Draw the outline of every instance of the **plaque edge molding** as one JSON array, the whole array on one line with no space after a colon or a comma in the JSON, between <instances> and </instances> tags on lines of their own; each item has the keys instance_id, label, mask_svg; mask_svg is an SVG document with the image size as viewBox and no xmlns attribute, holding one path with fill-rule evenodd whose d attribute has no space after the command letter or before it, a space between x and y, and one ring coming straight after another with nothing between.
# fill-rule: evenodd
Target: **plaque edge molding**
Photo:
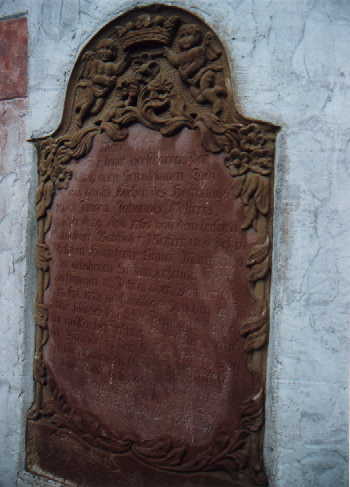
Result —
<instances>
[{"instance_id":1,"label":"plaque edge molding","mask_svg":"<svg viewBox=\"0 0 350 487\"><path fill-rule=\"evenodd\" d=\"M174 97L164 79L157 75L146 83L138 93L142 99L117 110L120 119L113 117L97 121L91 104L80 102L80 111L85 110L85 116L75 120L73 112L79 105L78 87L84 91L84 83L88 81L77 67L92 41L81 50L66 92L63 120L57 130L51 135L34 140L38 154L38 171L39 179L36 198L37 236L37 292L35 317L36 329L34 363L34 379L35 389L34 402L28 414L28 423L41 420L62 427L67 427L76 413L67 403L44 359L44 349L49 338L48 329L48 310L44 300L44 295L50 284L50 263L52 259L46 240L52 221L51 207L57 191L68 189L73 173L71 165L84 157L91 151L95 137L103 133L116 143L128 137L128 126L139 123L166 136L171 136L186 128L200 131L204 148L207 152L224 154L226 168L231 177L236 179L237 197L245 209L245 220L241 231L257 233L258 242L249 253L246 265L249 271L249 284L260 311L241 325L240 334L244 339L247 365L251 373L259 377L260 389L242 405L241 427L237 439L228 441L216 463L204 458L203 463L192 470L190 465L169 469L160 462L150 462L145 450L122 440L117 440L119 451L111 452L111 458L126 452L130 453L136 460L152 468L179 473L200 473L215 470L225 470L234 480L241 471L246 472L254 485L267 485L263 462L264 403L265 399L266 367L269 320L269 298L271 271L275 140L280 127L266 122L245 118L235 110L232 94L226 93L225 98L230 100L230 110L226 116L218 98L223 97L224 88L215 84L211 99L209 94L202 107L203 96L200 91L194 105L199 107L196 117L186 111L178 94ZM181 8L162 5L158 9L174 12L173 24L180 23L183 12L203 29L202 38L213 32L203 21L191 12ZM146 96L147 88L153 82L153 90L168 90L161 119L153 99ZM188 79L174 59L173 64L179 72L179 77L185 89L199 89L201 80ZM135 23L140 16L154 15L151 7L139 7L124 14L136 17ZM108 105L112 92L108 87L101 97L95 97L93 104L101 98L102 107ZM106 32L123 19L123 15L104 26L93 39ZM230 68L225 56L222 67L212 68L221 70L230 80L232 91ZM27 465L29 469L34 469L34 463L28 454ZM101 424L100 429L94 433L104 438L105 433ZM158 43L166 42L165 34L173 28L171 24ZM115 66L116 73L125 69L125 65ZM229 463L227 459L234 451L236 456ZM170 453L164 445L164 458ZM225 49L219 41L215 39L224 53ZM214 46L213 63L217 62ZM98 446L109 449L107 443ZM55 410L61 413L55 418ZM68 103L69 94L73 104ZM134 42L131 34L129 42Z\"/></svg>"}]
</instances>

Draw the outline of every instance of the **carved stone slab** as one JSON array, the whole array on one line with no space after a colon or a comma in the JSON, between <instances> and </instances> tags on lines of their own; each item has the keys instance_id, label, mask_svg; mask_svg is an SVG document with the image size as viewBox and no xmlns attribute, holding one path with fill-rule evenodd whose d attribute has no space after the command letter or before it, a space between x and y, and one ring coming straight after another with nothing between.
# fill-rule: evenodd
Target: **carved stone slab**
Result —
<instances>
[{"instance_id":1,"label":"carved stone slab","mask_svg":"<svg viewBox=\"0 0 350 487\"><path fill-rule=\"evenodd\" d=\"M154 6L130 11L101 30L82 51L70 80L62 123L54 135L35 141L39 152L37 204L38 232L37 256L38 284L36 312L35 399L27 421L27 468L34 473L84 486L246 486L267 485L262 456L264 417L264 398L272 226L272 201L274 144L278 126L243 118L235 109L227 59L222 46L215 34L195 16L178 8Z\"/></svg>"}]
</instances>

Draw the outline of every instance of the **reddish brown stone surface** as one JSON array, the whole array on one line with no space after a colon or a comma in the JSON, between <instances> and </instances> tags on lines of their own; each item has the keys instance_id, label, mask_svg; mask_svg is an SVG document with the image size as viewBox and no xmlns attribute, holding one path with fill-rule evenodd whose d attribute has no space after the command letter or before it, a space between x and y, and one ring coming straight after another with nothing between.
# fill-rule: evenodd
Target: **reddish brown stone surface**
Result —
<instances>
[{"instance_id":1,"label":"reddish brown stone surface","mask_svg":"<svg viewBox=\"0 0 350 487\"><path fill-rule=\"evenodd\" d=\"M264 395L272 232L272 199L274 143L277 126L244 118L235 109L228 62L224 49L214 32L193 15L175 7L154 5L129 11L106 26L83 48L70 78L62 121L55 133L35 141L38 149L38 184L36 196L37 248L36 342L34 364L35 393L27 424L27 467L30 472L86 487L114 486L159 487L231 486L249 487L267 485L263 462Z\"/></svg>"},{"instance_id":2,"label":"reddish brown stone surface","mask_svg":"<svg viewBox=\"0 0 350 487\"><path fill-rule=\"evenodd\" d=\"M20 18L0 21L0 99L8 99L22 97L26 96L27 90L27 43L28 39L26 18Z\"/></svg>"},{"instance_id":3,"label":"reddish brown stone surface","mask_svg":"<svg viewBox=\"0 0 350 487\"><path fill-rule=\"evenodd\" d=\"M240 231L243 218L241 202L235 198L235 183L225 168L222 157L204 152L197 132L185 129L177 136L168 138L140 126L133 126L126 142L113 143L103 136L96 138L91 153L74 167L74 175L68 190L61 190L56 196L53 207L53 222L47 241L51 251L51 283L44 298L49 310L49 340L45 348L45 357L58 391L83 420L91 416L115 438L126 439L140 445L148 441L155 447L165 438L184 449L191 460L201 455L224 434L234 438L240 426L241 404L257 390L253 375L248 371L243 339L238 329L254 310L254 300L250 293L245 262L248 249L254 243L253 234ZM41 459L42 468L59 474L67 471L67 459L50 464L46 448ZM54 455L65 455L64 447ZM131 474L129 465L123 475Z\"/></svg>"}]
</instances>

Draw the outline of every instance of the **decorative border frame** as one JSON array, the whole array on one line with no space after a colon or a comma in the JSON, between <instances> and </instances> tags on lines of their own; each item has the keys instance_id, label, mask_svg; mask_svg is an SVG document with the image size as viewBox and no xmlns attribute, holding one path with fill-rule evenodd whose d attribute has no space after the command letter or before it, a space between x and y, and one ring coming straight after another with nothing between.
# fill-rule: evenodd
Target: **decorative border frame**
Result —
<instances>
[{"instance_id":1,"label":"decorative border frame","mask_svg":"<svg viewBox=\"0 0 350 487\"><path fill-rule=\"evenodd\" d=\"M63 119L59 129L52 135L35 141L39 158L38 167L39 181L36 198L36 211L38 228L37 247L37 262L38 278L36 304L36 338L34 363L35 401L28 415L28 421L45 421L56 427L68 428L78 439L84 433L84 442L94 448L103 449L111 464L121 454L130 453L138 462L163 471L182 473L194 473L224 470L234 479L240 471L245 473L254 485L268 485L262 460L267 343L268 339L273 197L273 166L276 134L280 128L269 123L244 118L234 108L229 68L224 49L214 33L194 15L179 8L158 5L133 10L115 20L99 32L85 48L79 58L70 80ZM251 373L259 377L260 389L242 404L240 430L234 439L225 434L207 449L201 449L195 457L189 455L185 447L176 447L168 440L138 444L129 440L117 438L93 417L74 410L56 384L54 375L44 361L44 348L49 338L48 327L48 310L44 301L44 295L50 284L50 250L45 240L52 223L51 208L56 192L68 188L74 172L71 167L90 152L95 137L103 133L116 142L128 137L128 126L139 123L166 136L171 136L185 127L200 131L204 150L213 153L224 153L226 167L230 175L237 180L237 196L244 206L245 218L242 231L254 231L258 242L252 249L246 263L251 291L256 301L259 312L240 327L240 334L245 340L245 349L248 367ZM127 58L137 59L137 50L144 52L150 39L158 44L157 56L132 66ZM172 48L179 33L191 30L197 32L197 39L189 49ZM167 79L165 65L177 71L179 83L177 87ZM194 64L200 55L204 56L200 68L185 69ZM123 52L120 61L115 60L117 50ZM191 59L191 49L198 49ZM184 92L192 94L190 102Z\"/></svg>"}]
</instances>

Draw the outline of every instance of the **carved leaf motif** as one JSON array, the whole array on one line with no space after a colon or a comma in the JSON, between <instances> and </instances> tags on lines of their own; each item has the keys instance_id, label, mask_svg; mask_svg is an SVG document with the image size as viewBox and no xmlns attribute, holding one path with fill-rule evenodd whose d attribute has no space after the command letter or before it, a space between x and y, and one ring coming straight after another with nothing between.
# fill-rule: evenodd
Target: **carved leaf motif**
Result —
<instances>
[{"instance_id":1,"label":"carved leaf motif","mask_svg":"<svg viewBox=\"0 0 350 487\"><path fill-rule=\"evenodd\" d=\"M244 185L242 189L241 197L244 203L248 205L249 201L255 193L259 185L259 176L255 174L251 173L250 173L246 176Z\"/></svg>"},{"instance_id":2,"label":"carved leaf motif","mask_svg":"<svg viewBox=\"0 0 350 487\"><path fill-rule=\"evenodd\" d=\"M61 143L57 149L55 156L55 161L56 177L58 176L61 170L63 170L63 166L69 163L73 157L73 153L71 149L66 145L62 143Z\"/></svg>"},{"instance_id":3,"label":"carved leaf motif","mask_svg":"<svg viewBox=\"0 0 350 487\"><path fill-rule=\"evenodd\" d=\"M88 153L89 153L92 147L94 138L97 134L97 130L95 129L88 129L90 130L84 132L82 137L80 139L72 141L73 142L72 147L74 149L72 153L72 157L76 159L82 158L83 157Z\"/></svg>"},{"instance_id":4,"label":"carved leaf motif","mask_svg":"<svg viewBox=\"0 0 350 487\"><path fill-rule=\"evenodd\" d=\"M266 139L264 136L263 132L260 128L256 123L248 123L243 126L240 130L242 137L242 146L250 152L252 152L263 147L266 143Z\"/></svg>"},{"instance_id":5,"label":"carved leaf motif","mask_svg":"<svg viewBox=\"0 0 350 487\"><path fill-rule=\"evenodd\" d=\"M263 261L256 264L250 270L249 275L249 279L251 282L255 282L259 280L264 279L267 275L270 269L270 256L267 256Z\"/></svg>"},{"instance_id":6,"label":"carved leaf motif","mask_svg":"<svg viewBox=\"0 0 350 487\"><path fill-rule=\"evenodd\" d=\"M246 352L250 352L262 348L266 344L267 340L267 323L266 308L261 314L253 317L246 321L241 327L240 332L241 336L246 337L244 348Z\"/></svg>"},{"instance_id":7,"label":"carved leaf motif","mask_svg":"<svg viewBox=\"0 0 350 487\"><path fill-rule=\"evenodd\" d=\"M250 351L258 350L264 346L267 342L267 329L266 320L263 325L262 327L255 332L254 332L247 335L245 343L244 348L246 352L252 352Z\"/></svg>"},{"instance_id":8,"label":"carved leaf motif","mask_svg":"<svg viewBox=\"0 0 350 487\"><path fill-rule=\"evenodd\" d=\"M262 427L264 423L264 391L262 387L256 394L244 402L242 408L242 423L243 427L249 431L254 432L259 431Z\"/></svg>"},{"instance_id":9,"label":"carved leaf motif","mask_svg":"<svg viewBox=\"0 0 350 487\"><path fill-rule=\"evenodd\" d=\"M36 312L35 321L37 325L38 326L43 329L47 329L48 315L48 311L47 307L43 304L37 304L36 307Z\"/></svg>"},{"instance_id":10,"label":"carved leaf motif","mask_svg":"<svg viewBox=\"0 0 350 487\"><path fill-rule=\"evenodd\" d=\"M117 124L110 122L103 122L101 125L101 129L106 132L107 135L114 141L119 141L123 140L128 137L128 133L127 129L121 129Z\"/></svg>"},{"instance_id":11,"label":"carved leaf motif","mask_svg":"<svg viewBox=\"0 0 350 487\"><path fill-rule=\"evenodd\" d=\"M251 158L250 169L255 172L264 176L269 176L272 171L273 155L273 151L266 148L262 149L255 149L252 153Z\"/></svg>"},{"instance_id":12,"label":"carved leaf motif","mask_svg":"<svg viewBox=\"0 0 350 487\"><path fill-rule=\"evenodd\" d=\"M242 230L246 230L250 228L252 226L257 215L256 208L253 201L246 205L248 206L245 206L245 219L241 227Z\"/></svg>"},{"instance_id":13,"label":"carved leaf motif","mask_svg":"<svg viewBox=\"0 0 350 487\"><path fill-rule=\"evenodd\" d=\"M245 182L245 176L243 176L235 179L234 194L236 198L239 198L242 192L243 187Z\"/></svg>"},{"instance_id":14,"label":"carved leaf motif","mask_svg":"<svg viewBox=\"0 0 350 487\"><path fill-rule=\"evenodd\" d=\"M45 272L49 270L49 261L51 260L51 256L49 248L46 244L37 244L37 268Z\"/></svg>"},{"instance_id":15,"label":"carved leaf motif","mask_svg":"<svg viewBox=\"0 0 350 487\"><path fill-rule=\"evenodd\" d=\"M217 137L215 133L214 135L206 125L203 120L200 120L196 122L195 127L198 127L200 131L201 135L202 144L206 151L214 153L219 153L222 149L220 142L220 141L217 140Z\"/></svg>"},{"instance_id":16,"label":"carved leaf motif","mask_svg":"<svg viewBox=\"0 0 350 487\"><path fill-rule=\"evenodd\" d=\"M262 328L266 322L266 310L264 310L260 315L252 317L244 323L241 327L240 332L241 336L246 336L253 332L254 332Z\"/></svg>"},{"instance_id":17,"label":"carved leaf motif","mask_svg":"<svg viewBox=\"0 0 350 487\"><path fill-rule=\"evenodd\" d=\"M51 211L47 210L46 209L46 214L44 228L44 234L45 234L50 230L52 222L52 215Z\"/></svg>"},{"instance_id":18,"label":"carved leaf motif","mask_svg":"<svg viewBox=\"0 0 350 487\"><path fill-rule=\"evenodd\" d=\"M136 107L127 107L116 120L113 120L113 123L117 124L119 128L123 127L127 127L133 123L140 122L142 122L142 118L138 111Z\"/></svg>"},{"instance_id":19,"label":"carved leaf motif","mask_svg":"<svg viewBox=\"0 0 350 487\"><path fill-rule=\"evenodd\" d=\"M58 168L58 173L56 179L56 189L67 189L69 185L69 183L72 178L73 174L71 170L62 169L60 165Z\"/></svg>"},{"instance_id":20,"label":"carved leaf motif","mask_svg":"<svg viewBox=\"0 0 350 487\"><path fill-rule=\"evenodd\" d=\"M43 385L47 385L47 371L45 365L42 360L38 359L36 359L34 363L34 376L36 381Z\"/></svg>"},{"instance_id":21,"label":"carved leaf motif","mask_svg":"<svg viewBox=\"0 0 350 487\"><path fill-rule=\"evenodd\" d=\"M228 106L228 92L224 80L227 73L222 47L214 35L199 23L190 24L176 16L140 15L118 28L118 36L115 29L109 38L103 38L83 54L78 76L74 80L74 94L79 93L81 98L73 102L71 124L63 135L50 137L40 144L39 176L40 182L37 192L37 219L44 219L44 225L40 226L40 242L51 227L51 207L56 190L67 189L73 173L67 166L74 160L79 160L91 151L95 135L106 133L112 141L124 140L128 135L128 127L134 123L140 123L167 136L173 135L184 127L200 130L203 148L208 152L226 154L225 164L230 175L236 180L235 195L241 199L246 214L242 230L257 231L259 221L270 218L271 177L273 166L274 142L277 128L268 124L247 120ZM132 453L140 462L158 469L185 473L224 470L236 478L233 472L249 470L259 486L266 483L259 454L254 453L264 418L264 400L263 391L244 403L239 434L233 438L225 434L218 434L215 443L194 452L186 445L175 445L168 439L139 443L134 439L117 437L90 414L75 410L68 402L66 396L59 389L43 362L43 348L48 339L47 310L43 304L39 304L36 311L39 337L38 358L35 365L35 380L46 387L48 377L55 416L51 422L67 430L103 453L119 454ZM267 343L268 323L265 301L257 299L257 308L265 310L243 324L240 331L245 340L245 352L257 351ZM249 280L254 285L258 281L268 284L271 256L269 237L270 230L268 226L261 236L265 243L254 246L248 258ZM198 30L198 38L195 43L198 55L194 57L196 69L188 61L181 63L180 50L175 47L178 23L193 30ZM37 262L43 294L50 281L50 253L46 244L39 244ZM112 52L113 60L108 66L101 61L94 81L90 71L100 46ZM150 57L148 52L138 52L145 41L158 45ZM132 66L131 56L142 60L138 67ZM176 79L181 85L174 85Z\"/></svg>"},{"instance_id":22,"label":"carved leaf motif","mask_svg":"<svg viewBox=\"0 0 350 487\"><path fill-rule=\"evenodd\" d=\"M267 236L264 243L255 245L250 252L249 255L247 263L248 266L253 266L258 263L260 263L268 257L270 250L270 240L268 236Z\"/></svg>"},{"instance_id":23,"label":"carved leaf motif","mask_svg":"<svg viewBox=\"0 0 350 487\"><path fill-rule=\"evenodd\" d=\"M54 194L54 184L51 180L45 181L47 182L42 182L39 186L37 190L36 198L37 204L36 202L37 219L44 217L48 208L50 207L53 200Z\"/></svg>"},{"instance_id":24,"label":"carved leaf motif","mask_svg":"<svg viewBox=\"0 0 350 487\"><path fill-rule=\"evenodd\" d=\"M226 166L229 170L230 174L234 177L243 175L248 172L249 168L250 158L248 153L236 148L230 151L230 155L225 159Z\"/></svg>"},{"instance_id":25,"label":"carved leaf motif","mask_svg":"<svg viewBox=\"0 0 350 487\"><path fill-rule=\"evenodd\" d=\"M165 136L170 136L175 134L179 132L182 128L187 127L191 127L191 124L188 119L179 117L171 119L170 120L166 122L164 126L160 128L160 133Z\"/></svg>"},{"instance_id":26,"label":"carved leaf motif","mask_svg":"<svg viewBox=\"0 0 350 487\"><path fill-rule=\"evenodd\" d=\"M264 177L260 177L258 187L256 191L255 198L255 203L257 208L259 212L265 216L268 214L270 207L270 201L269 181L268 179Z\"/></svg>"}]
</instances>

